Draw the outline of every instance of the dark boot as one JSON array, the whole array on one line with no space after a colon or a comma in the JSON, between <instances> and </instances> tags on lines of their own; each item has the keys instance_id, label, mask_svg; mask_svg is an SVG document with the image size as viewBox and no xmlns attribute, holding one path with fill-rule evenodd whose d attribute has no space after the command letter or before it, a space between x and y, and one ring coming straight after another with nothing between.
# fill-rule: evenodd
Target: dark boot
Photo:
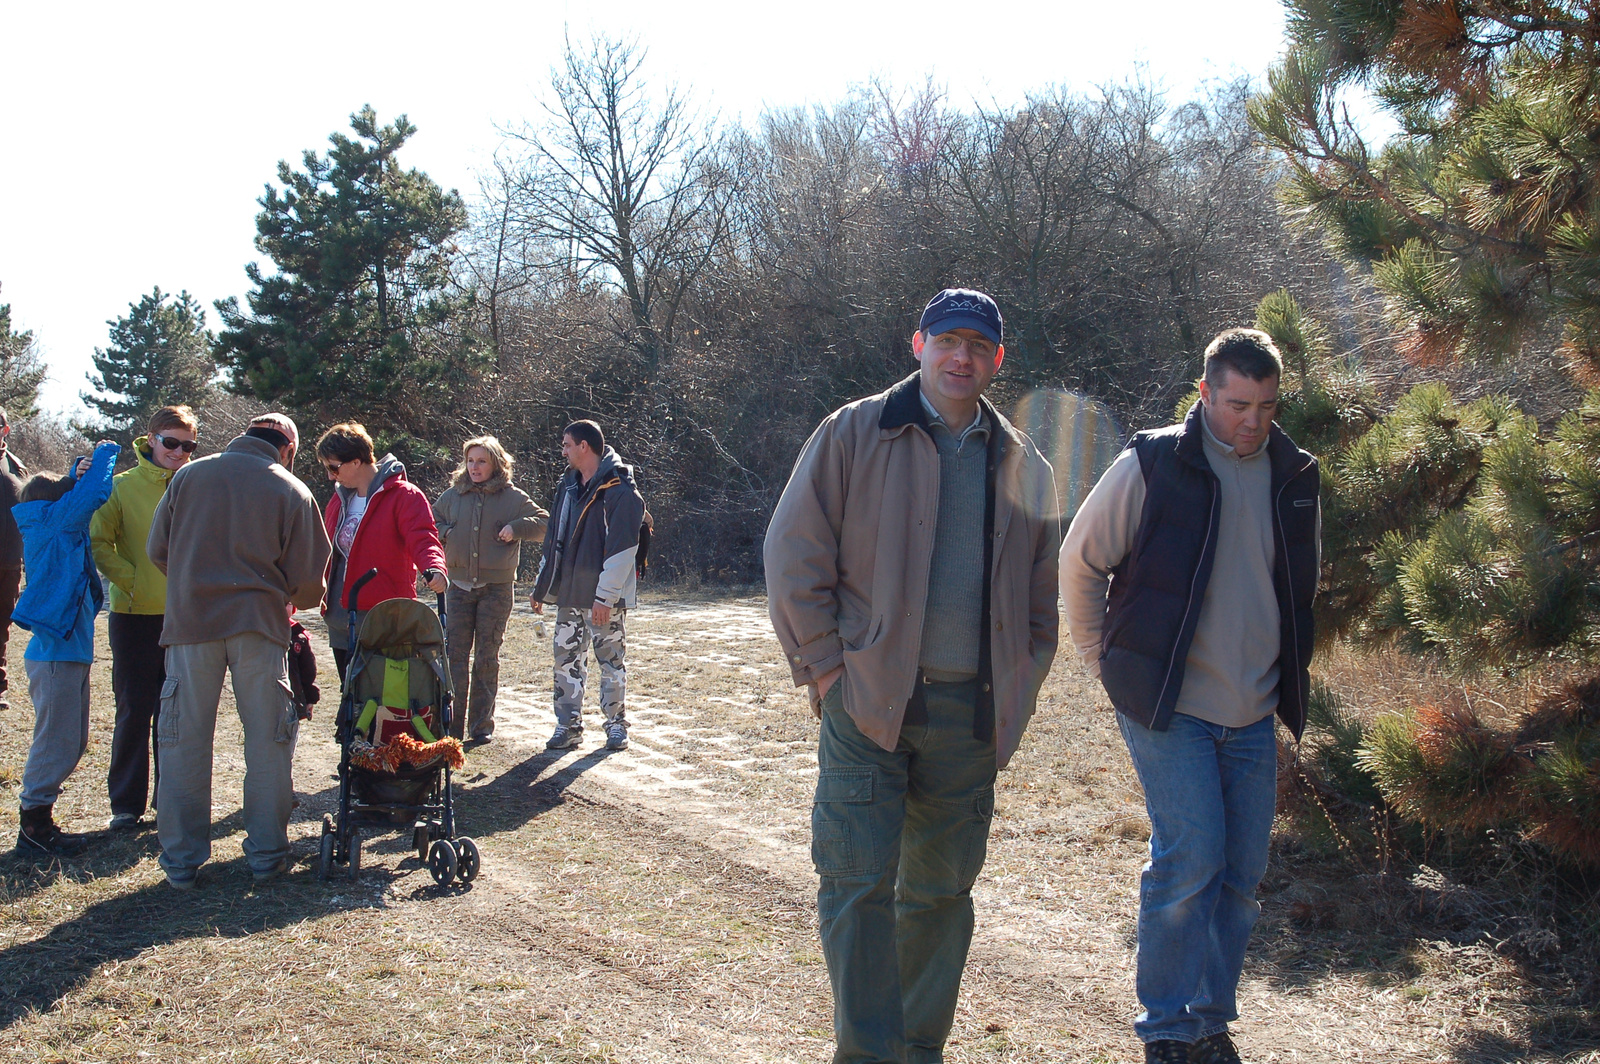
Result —
<instances>
[{"instance_id":1,"label":"dark boot","mask_svg":"<svg viewBox=\"0 0 1600 1064\"><path fill-rule=\"evenodd\" d=\"M1190 1050L1190 1064L1242 1064L1241 1059L1228 1033L1224 1031L1200 1039Z\"/></svg>"},{"instance_id":2,"label":"dark boot","mask_svg":"<svg viewBox=\"0 0 1600 1064\"><path fill-rule=\"evenodd\" d=\"M1145 1064L1190 1064L1190 1044L1177 1040L1158 1040L1145 1043Z\"/></svg>"},{"instance_id":3,"label":"dark boot","mask_svg":"<svg viewBox=\"0 0 1600 1064\"><path fill-rule=\"evenodd\" d=\"M80 855L88 847L89 841L85 836L62 831L53 819L53 806L20 810L20 821L18 837L15 849L19 855L32 858L47 857L72 857Z\"/></svg>"}]
</instances>

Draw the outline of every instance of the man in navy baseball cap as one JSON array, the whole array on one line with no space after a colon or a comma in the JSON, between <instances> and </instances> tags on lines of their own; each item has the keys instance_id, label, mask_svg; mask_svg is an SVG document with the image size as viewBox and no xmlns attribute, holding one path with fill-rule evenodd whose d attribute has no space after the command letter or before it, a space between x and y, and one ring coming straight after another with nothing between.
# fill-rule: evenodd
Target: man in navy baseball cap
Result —
<instances>
[{"instance_id":1,"label":"man in navy baseball cap","mask_svg":"<svg viewBox=\"0 0 1600 1064\"><path fill-rule=\"evenodd\" d=\"M978 426L980 418L979 399L996 374L1003 360L1003 320L995 301L986 294L972 289L943 289L926 306L912 340L913 355L921 364L920 379L923 407L932 420L958 434Z\"/></svg>"},{"instance_id":2,"label":"man in navy baseball cap","mask_svg":"<svg viewBox=\"0 0 1600 1064\"><path fill-rule=\"evenodd\" d=\"M764 544L769 610L797 686L805 686L820 723L812 855L819 877L819 929L834 998L835 1064L940 1061L950 1033L974 928L972 886L984 862L993 812L995 776L1017 749L1058 644L1056 505L1052 471L1036 446L983 396L1002 362L1003 319L993 299L978 291L947 288L926 305L910 345L920 368L884 392L850 403L826 419L804 447L774 513Z\"/></svg>"}]
</instances>

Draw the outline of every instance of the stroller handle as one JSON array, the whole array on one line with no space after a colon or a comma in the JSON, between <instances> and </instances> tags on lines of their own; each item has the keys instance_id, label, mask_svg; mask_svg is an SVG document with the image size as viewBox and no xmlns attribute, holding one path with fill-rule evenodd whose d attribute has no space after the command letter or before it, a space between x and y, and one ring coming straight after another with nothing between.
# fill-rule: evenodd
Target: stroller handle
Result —
<instances>
[{"instance_id":1,"label":"stroller handle","mask_svg":"<svg viewBox=\"0 0 1600 1064\"><path fill-rule=\"evenodd\" d=\"M360 590L368 583L379 575L379 570L375 567L370 569L359 578L350 588L346 596L346 609L352 613L356 612L356 604Z\"/></svg>"}]
</instances>

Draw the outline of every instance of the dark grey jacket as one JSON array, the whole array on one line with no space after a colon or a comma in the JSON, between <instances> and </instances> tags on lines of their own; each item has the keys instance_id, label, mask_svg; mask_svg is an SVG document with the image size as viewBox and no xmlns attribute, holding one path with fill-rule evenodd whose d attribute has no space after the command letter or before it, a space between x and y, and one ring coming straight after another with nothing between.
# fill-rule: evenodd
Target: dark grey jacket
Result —
<instances>
[{"instance_id":1,"label":"dark grey jacket","mask_svg":"<svg viewBox=\"0 0 1600 1064\"><path fill-rule=\"evenodd\" d=\"M532 599L562 607L589 609L597 601L614 608L628 608L637 602L636 563L646 504L636 487L632 469L608 446L592 479L582 484L575 470L568 470L556 487Z\"/></svg>"},{"instance_id":2,"label":"dark grey jacket","mask_svg":"<svg viewBox=\"0 0 1600 1064\"><path fill-rule=\"evenodd\" d=\"M19 503L20 492L29 475L27 467L8 449L0 460L0 569L13 569L22 567L23 557L23 545L21 535L10 509Z\"/></svg>"}]
</instances>

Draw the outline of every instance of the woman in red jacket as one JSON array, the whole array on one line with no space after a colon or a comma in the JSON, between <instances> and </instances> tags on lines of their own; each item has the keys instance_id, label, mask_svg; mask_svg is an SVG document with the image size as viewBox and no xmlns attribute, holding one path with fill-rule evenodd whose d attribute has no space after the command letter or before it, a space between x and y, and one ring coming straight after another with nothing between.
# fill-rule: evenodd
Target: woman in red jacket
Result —
<instances>
[{"instance_id":1,"label":"woman in red jacket","mask_svg":"<svg viewBox=\"0 0 1600 1064\"><path fill-rule=\"evenodd\" d=\"M379 575L360 590L356 604L358 629L363 613L376 603L394 597L416 598L416 577L420 571L430 589L442 594L447 588L446 565L430 505L424 493L406 480L404 466L390 453L375 462L372 440L361 423L341 423L330 428L317 441L316 452L336 490L325 511L325 524L334 549L329 566L327 616L330 642L342 684L350 652L346 593L349 586L374 567Z\"/></svg>"}]
</instances>

